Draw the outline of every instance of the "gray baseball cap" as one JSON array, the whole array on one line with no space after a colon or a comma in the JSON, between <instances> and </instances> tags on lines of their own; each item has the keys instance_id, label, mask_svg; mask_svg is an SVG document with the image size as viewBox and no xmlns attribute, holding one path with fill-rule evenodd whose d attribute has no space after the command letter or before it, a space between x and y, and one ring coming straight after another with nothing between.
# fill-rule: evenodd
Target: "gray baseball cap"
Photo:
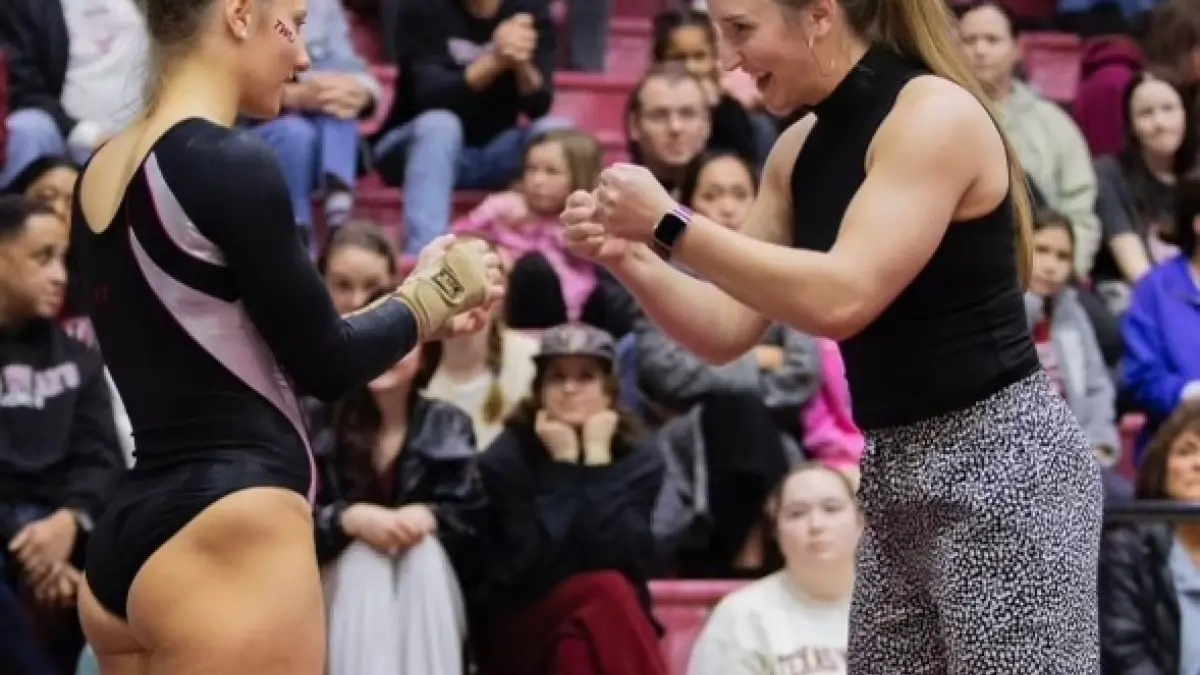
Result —
<instances>
[{"instance_id":1,"label":"gray baseball cap","mask_svg":"<svg viewBox=\"0 0 1200 675\"><path fill-rule=\"evenodd\" d=\"M605 331L584 323L568 323L549 328L542 333L539 352L536 359L540 368L548 358L563 356L582 356L598 358L606 362L610 366L614 364L616 357L615 343L611 335Z\"/></svg>"}]
</instances>

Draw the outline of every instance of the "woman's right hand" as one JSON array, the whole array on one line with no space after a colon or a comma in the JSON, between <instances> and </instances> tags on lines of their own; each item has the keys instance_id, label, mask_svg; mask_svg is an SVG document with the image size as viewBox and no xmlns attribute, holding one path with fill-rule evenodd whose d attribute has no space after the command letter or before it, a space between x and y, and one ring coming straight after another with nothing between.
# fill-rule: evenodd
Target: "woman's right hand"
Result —
<instances>
[{"instance_id":1,"label":"woman's right hand","mask_svg":"<svg viewBox=\"0 0 1200 675\"><path fill-rule=\"evenodd\" d=\"M575 430L568 425L551 418L545 410L539 410L535 422L535 430L539 438L549 451L555 461L570 463L578 463L581 451L579 436Z\"/></svg>"},{"instance_id":2,"label":"woman's right hand","mask_svg":"<svg viewBox=\"0 0 1200 675\"><path fill-rule=\"evenodd\" d=\"M434 240L421 251L414 270L396 291L396 295L410 307L417 321L422 342L435 341L479 330L484 326L490 307L504 295L504 277L500 256L490 250L486 242L479 240L459 242L454 235L445 235Z\"/></svg>"},{"instance_id":3,"label":"woman's right hand","mask_svg":"<svg viewBox=\"0 0 1200 675\"><path fill-rule=\"evenodd\" d=\"M593 193L581 190L573 193L568 197L561 219L564 226L563 241L568 252L577 257L610 266L624 260L632 251L632 245L626 240L609 235L604 227L597 220L598 201Z\"/></svg>"},{"instance_id":4,"label":"woman's right hand","mask_svg":"<svg viewBox=\"0 0 1200 675\"><path fill-rule=\"evenodd\" d=\"M401 534L394 511L373 504L360 503L349 506L341 515L341 526L346 535L363 542L380 553L387 554L396 554L401 548Z\"/></svg>"}]
</instances>

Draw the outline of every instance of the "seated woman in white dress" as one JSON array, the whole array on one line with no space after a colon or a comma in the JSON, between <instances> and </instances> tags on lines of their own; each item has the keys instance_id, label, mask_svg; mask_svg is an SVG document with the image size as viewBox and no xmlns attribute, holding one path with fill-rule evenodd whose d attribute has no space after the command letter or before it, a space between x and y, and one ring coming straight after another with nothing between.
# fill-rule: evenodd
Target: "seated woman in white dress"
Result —
<instances>
[{"instance_id":1,"label":"seated woman in white dress","mask_svg":"<svg viewBox=\"0 0 1200 675\"><path fill-rule=\"evenodd\" d=\"M785 568L728 596L715 608L693 650L688 675L790 675L794 673L845 675L849 605L854 581L854 558L863 525L851 479L837 470L816 464L806 464L791 471L766 507L785 562Z\"/></svg>"}]
</instances>

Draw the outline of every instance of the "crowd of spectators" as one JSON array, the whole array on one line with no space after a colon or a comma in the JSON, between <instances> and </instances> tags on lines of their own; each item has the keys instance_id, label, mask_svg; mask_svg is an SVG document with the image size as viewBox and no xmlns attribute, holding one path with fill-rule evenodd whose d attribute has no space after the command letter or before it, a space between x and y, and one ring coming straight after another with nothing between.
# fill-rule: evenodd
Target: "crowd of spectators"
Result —
<instances>
[{"instance_id":1,"label":"crowd of spectators","mask_svg":"<svg viewBox=\"0 0 1200 675\"><path fill-rule=\"evenodd\" d=\"M287 87L279 118L240 122L274 151L291 192L297 232L341 313L355 311L397 284L412 253L445 231L488 241L506 260L509 293L483 332L419 347L381 376L332 404L309 403L307 413L319 480L313 535L328 599L329 675L655 675L682 672L663 650L650 580L743 579L747 584L718 604L696 642L687 673L845 673L847 619L861 519L854 497L865 438L854 424L837 343L775 324L748 354L718 367L697 358L644 318L614 276L566 252L557 218L570 191L590 188L613 151L591 130L553 112L559 71L604 72L609 21L621 2L525 0L310 0L306 39L314 67ZM974 0L954 5L962 46L1020 157L1037 205L1032 281L1026 297L1031 334L1051 380L1070 405L1104 466L1109 504L1146 499L1200 503L1200 100L1200 3L1196 0L1064 0L1048 13L1024 1ZM135 0L3 0L0 7L0 104L6 117L0 185L0 675L41 675L96 672L73 611L88 533L136 453L136 443L71 279L67 256L75 179L94 149L138 114L149 41ZM760 167L785 121L766 115L742 74L721 72L713 27L699 3L686 2L645 19L647 71L628 90L622 154L649 169L680 202L730 228L741 228L757 193ZM1200 675L1200 525L1157 523L1109 527L1101 554L1101 626L1105 675ZM1077 97L1067 105L1046 98L1024 78L1023 31L1066 27L1086 35ZM363 218L355 198L366 179L404 190L400 230ZM352 37L352 25L375 25L381 49L368 56ZM488 193L468 209L454 208L461 190ZM374 57L399 72L395 83L380 80Z\"/></svg>"}]
</instances>

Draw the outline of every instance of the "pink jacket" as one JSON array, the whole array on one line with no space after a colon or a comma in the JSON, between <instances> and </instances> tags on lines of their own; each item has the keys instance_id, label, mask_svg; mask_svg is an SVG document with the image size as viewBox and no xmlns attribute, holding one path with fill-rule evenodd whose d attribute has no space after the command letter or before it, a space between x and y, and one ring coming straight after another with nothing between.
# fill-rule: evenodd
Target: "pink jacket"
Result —
<instances>
[{"instance_id":1,"label":"pink jacket","mask_svg":"<svg viewBox=\"0 0 1200 675\"><path fill-rule=\"evenodd\" d=\"M853 420L849 390L845 377L845 369L837 343L827 339L817 339L821 351L822 385L819 391L801 412L806 448L814 458L834 468L845 470L858 470L865 447L865 439Z\"/></svg>"},{"instance_id":2,"label":"pink jacket","mask_svg":"<svg viewBox=\"0 0 1200 675\"><path fill-rule=\"evenodd\" d=\"M514 261L531 252L541 253L556 271L563 286L564 298L570 321L578 320L584 306L597 284L596 267L589 262L573 257L566 251L563 243L561 222L553 218L539 219L530 215L523 197L518 193L509 191L490 195L466 217L454 223L454 232L474 234L493 243Z\"/></svg>"}]
</instances>

